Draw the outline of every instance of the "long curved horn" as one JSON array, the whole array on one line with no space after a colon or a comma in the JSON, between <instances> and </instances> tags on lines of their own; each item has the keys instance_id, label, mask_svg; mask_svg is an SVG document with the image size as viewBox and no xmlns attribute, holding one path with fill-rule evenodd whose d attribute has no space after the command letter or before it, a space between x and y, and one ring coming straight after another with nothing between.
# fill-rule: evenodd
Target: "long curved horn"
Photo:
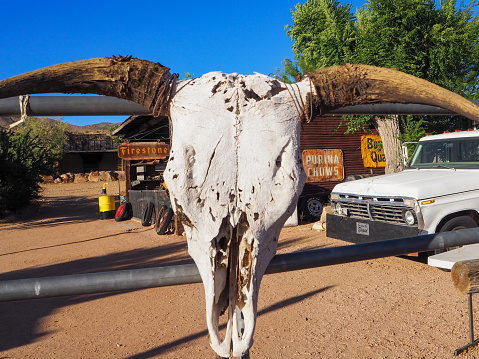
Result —
<instances>
[{"instance_id":1,"label":"long curved horn","mask_svg":"<svg viewBox=\"0 0 479 359\"><path fill-rule=\"evenodd\" d=\"M146 60L120 56L120 57L99 58L70 62L56 65L30 72L0 81L0 98L12 97L17 95L43 93L71 93L96 94L116 97L129 100L148 108L155 115L159 114L164 94L170 78L169 68Z\"/></svg>"},{"instance_id":2,"label":"long curved horn","mask_svg":"<svg viewBox=\"0 0 479 359\"><path fill-rule=\"evenodd\" d=\"M91 93L116 97L133 101L147 108L155 115L159 113L163 94L170 78L169 68L150 61L121 56L119 57L101 58L77 61L52 66L0 81L0 99L18 95L40 93ZM337 108L360 104L389 103L415 103L432 105L447 109L479 122L479 108L462 97L429 82L396 70L365 65L345 64L321 69L306 74L313 82L317 95L313 97L312 112L322 114Z\"/></svg>"},{"instance_id":3,"label":"long curved horn","mask_svg":"<svg viewBox=\"0 0 479 359\"><path fill-rule=\"evenodd\" d=\"M313 114L323 114L337 108L361 104L388 103L409 103L433 105L453 111L479 123L479 107L457 94L424 80L393 69L354 64L343 64L314 71L306 74L312 80L317 94L313 98Z\"/></svg>"}]
</instances>

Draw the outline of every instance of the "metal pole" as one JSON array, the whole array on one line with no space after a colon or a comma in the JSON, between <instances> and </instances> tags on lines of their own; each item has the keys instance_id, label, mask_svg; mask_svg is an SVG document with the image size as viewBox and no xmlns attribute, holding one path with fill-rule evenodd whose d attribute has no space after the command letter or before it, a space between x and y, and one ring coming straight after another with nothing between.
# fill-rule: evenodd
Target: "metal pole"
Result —
<instances>
[{"instance_id":1,"label":"metal pole","mask_svg":"<svg viewBox=\"0 0 479 359\"><path fill-rule=\"evenodd\" d=\"M30 96L27 111L27 116L111 116L134 115L149 115L151 111L140 105L130 101L107 96ZM394 104L382 104L349 106L331 111L326 115L343 115L347 114L356 115L368 114L373 115L385 115L389 114L412 115L456 115L450 111L439 107L419 104ZM17 116L21 115L18 97L9 97L11 98L0 99L0 116ZM474 104L479 105L479 100L471 100Z\"/></svg>"},{"instance_id":2,"label":"metal pole","mask_svg":"<svg viewBox=\"0 0 479 359\"><path fill-rule=\"evenodd\" d=\"M202 282L199 273L194 264L183 265L85 274L39 278L14 280L0 282L0 302L72 295L76 295L149 288ZM458 231L446 232L422 236L330 248L276 255L269 264L266 274L305 269L377 258L445 248L476 243L479 242L479 228Z\"/></svg>"},{"instance_id":3,"label":"metal pole","mask_svg":"<svg viewBox=\"0 0 479 359\"><path fill-rule=\"evenodd\" d=\"M477 345L479 343L479 339L474 340L474 326L473 315L472 300L472 296L478 293L468 293L468 305L469 327L469 343L462 347L457 349L454 351L454 355L456 356L467 350L472 347Z\"/></svg>"},{"instance_id":4,"label":"metal pole","mask_svg":"<svg viewBox=\"0 0 479 359\"><path fill-rule=\"evenodd\" d=\"M201 278L195 264L150 268L144 269L128 270L72 275L25 279L6 281L0 282L0 302L7 301L65 296L109 292L114 291L131 290L201 282Z\"/></svg>"},{"instance_id":5,"label":"metal pole","mask_svg":"<svg viewBox=\"0 0 479 359\"><path fill-rule=\"evenodd\" d=\"M144 107L134 102L113 97L103 96L30 96L26 112L28 116L118 116L141 115L149 115L150 111ZM17 116L21 115L18 97L9 97L11 98L0 99L0 116Z\"/></svg>"},{"instance_id":6,"label":"metal pole","mask_svg":"<svg viewBox=\"0 0 479 359\"><path fill-rule=\"evenodd\" d=\"M479 242L479 228L472 228L459 231L445 232L421 236L373 242L346 246L328 248L285 254L280 254L275 256L270 263L266 271L267 274L318 267L323 266L346 263L391 256L404 255L411 253L441 249L445 249L451 247L477 243Z\"/></svg>"},{"instance_id":7,"label":"metal pole","mask_svg":"<svg viewBox=\"0 0 479 359\"><path fill-rule=\"evenodd\" d=\"M472 293L468 293L468 310L469 320L470 338L470 342L471 344L474 343L474 324L473 317L472 298Z\"/></svg>"},{"instance_id":8,"label":"metal pole","mask_svg":"<svg viewBox=\"0 0 479 359\"><path fill-rule=\"evenodd\" d=\"M436 115L447 116L458 115L448 110L434 106L415 104L407 104L392 103L388 104L376 104L364 105L348 106L331 111L326 115L394 115L392 114L401 115ZM479 100L471 100L475 105L479 105Z\"/></svg>"}]
</instances>

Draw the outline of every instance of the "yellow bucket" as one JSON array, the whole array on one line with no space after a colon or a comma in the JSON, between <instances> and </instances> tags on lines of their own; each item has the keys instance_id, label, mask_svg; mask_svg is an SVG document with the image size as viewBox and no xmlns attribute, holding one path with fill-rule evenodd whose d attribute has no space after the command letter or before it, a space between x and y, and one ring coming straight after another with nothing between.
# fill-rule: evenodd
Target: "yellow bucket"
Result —
<instances>
[{"instance_id":1,"label":"yellow bucket","mask_svg":"<svg viewBox=\"0 0 479 359\"><path fill-rule=\"evenodd\" d=\"M107 195L107 191L108 183L103 184L102 194L103 195L98 198L99 202L99 209L101 217L101 219L109 219L114 218L116 209L115 198L113 195Z\"/></svg>"},{"instance_id":2,"label":"yellow bucket","mask_svg":"<svg viewBox=\"0 0 479 359\"><path fill-rule=\"evenodd\" d=\"M107 211L115 210L115 199L113 195L105 195L99 197L99 208L100 212Z\"/></svg>"}]
</instances>

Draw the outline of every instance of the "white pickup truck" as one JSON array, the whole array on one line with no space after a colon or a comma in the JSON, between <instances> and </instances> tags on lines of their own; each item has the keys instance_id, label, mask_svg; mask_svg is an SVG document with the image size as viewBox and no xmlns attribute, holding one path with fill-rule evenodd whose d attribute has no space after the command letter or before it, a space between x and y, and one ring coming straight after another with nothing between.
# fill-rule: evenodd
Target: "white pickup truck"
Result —
<instances>
[{"instance_id":1,"label":"white pickup truck","mask_svg":"<svg viewBox=\"0 0 479 359\"><path fill-rule=\"evenodd\" d=\"M326 226L327 236L356 243L370 242L468 228L477 227L479 222L479 131L462 131L424 137L420 140L407 169L399 173L367 178L343 183L336 185L331 194L331 207L333 214L328 214Z\"/></svg>"}]
</instances>

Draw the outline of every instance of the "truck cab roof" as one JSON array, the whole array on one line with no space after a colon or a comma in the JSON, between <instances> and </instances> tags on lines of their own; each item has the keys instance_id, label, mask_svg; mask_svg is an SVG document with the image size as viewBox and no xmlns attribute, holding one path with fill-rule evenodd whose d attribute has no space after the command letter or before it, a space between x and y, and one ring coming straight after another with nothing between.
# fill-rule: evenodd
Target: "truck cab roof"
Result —
<instances>
[{"instance_id":1,"label":"truck cab roof","mask_svg":"<svg viewBox=\"0 0 479 359\"><path fill-rule=\"evenodd\" d=\"M420 139L419 142L429 141L440 140L456 139L461 138L478 137L479 135L479 130L466 130L468 131L447 132L442 134L432 135L428 135Z\"/></svg>"}]
</instances>

